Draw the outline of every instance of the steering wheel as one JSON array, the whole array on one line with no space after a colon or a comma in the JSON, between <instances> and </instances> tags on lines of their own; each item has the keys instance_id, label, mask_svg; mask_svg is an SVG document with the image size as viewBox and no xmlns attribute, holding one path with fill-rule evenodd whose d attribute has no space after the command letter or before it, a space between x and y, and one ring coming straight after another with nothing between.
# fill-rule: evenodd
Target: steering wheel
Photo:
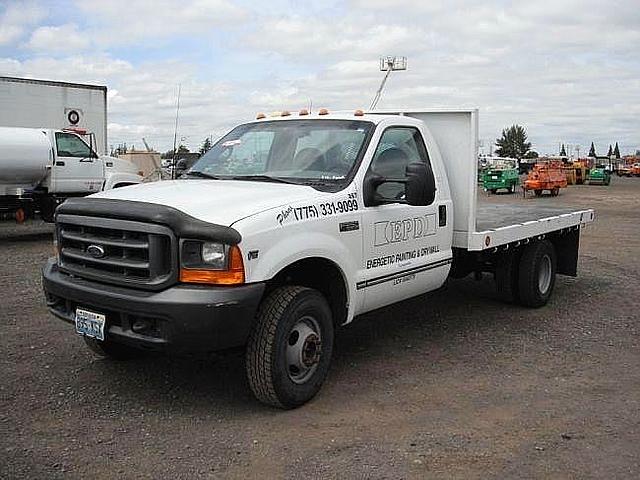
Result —
<instances>
[{"instance_id":1,"label":"steering wheel","mask_svg":"<svg viewBox=\"0 0 640 480\"><path fill-rule=\"evenodd\" d=\"M316 148L311 147L307 147L299 151L296 155L294 159L294 163L298 164L303 163L310 161L311 163L305 167L305 170L316 170L323 171L326 161L325 156L322 151Z\"/></svg>"}]
</instances>

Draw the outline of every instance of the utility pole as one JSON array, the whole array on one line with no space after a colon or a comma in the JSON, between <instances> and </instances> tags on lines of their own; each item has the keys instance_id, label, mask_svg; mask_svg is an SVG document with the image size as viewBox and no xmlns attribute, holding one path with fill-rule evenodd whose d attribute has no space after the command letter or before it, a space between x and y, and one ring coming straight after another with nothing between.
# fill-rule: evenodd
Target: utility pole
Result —
<instances>
[{"instance_id":1,"label":"utility pole","mask_svg":"<svg viewBox=\"0 0 640 480\"><path fill-rule=\"evenodd\" d=\"M384 71L385 74L370 106L370 110L374 110L380 98L385 85L392 71L399 71L407 69L407 57L400 57L388 56L380 58L380 71Z\"/></svg>"}]
</instances>

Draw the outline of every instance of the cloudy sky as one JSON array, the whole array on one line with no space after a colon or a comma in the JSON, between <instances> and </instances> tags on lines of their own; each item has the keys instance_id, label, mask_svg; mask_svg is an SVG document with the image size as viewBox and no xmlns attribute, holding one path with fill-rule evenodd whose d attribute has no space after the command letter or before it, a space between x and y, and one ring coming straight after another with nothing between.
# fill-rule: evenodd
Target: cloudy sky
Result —
<instances>
[{"instance_id":1,"label":"cloudy sky","mask_svg":"<svg viewBox=\"0 0 640 480\"><path fill-rule=\"evenodd\" d=\"M127 142L141 148L143 136L158 150L167 150L172 144L177 84L182 90L179 135L193 149L208 135L219 136L238 122L252 119L257 112L312 106L345 109L368 107L381 79L378 64L380 55L408 56L409 70L392 75L378 107L480 107L481 138L487 149L504 127L517 122L526 127L535 149L543 153L556 153L558 142L581 146L583 153L593 139L599 153L606 153L609 144L618 141L623 154L640 148L640 5L637 0L545 0L513 2L498 0L374 0L328 1L136 0L66 0L38 1L0 0L0 75L101 84L109 88L109 144Z\"/></svg>"}]
</instances>

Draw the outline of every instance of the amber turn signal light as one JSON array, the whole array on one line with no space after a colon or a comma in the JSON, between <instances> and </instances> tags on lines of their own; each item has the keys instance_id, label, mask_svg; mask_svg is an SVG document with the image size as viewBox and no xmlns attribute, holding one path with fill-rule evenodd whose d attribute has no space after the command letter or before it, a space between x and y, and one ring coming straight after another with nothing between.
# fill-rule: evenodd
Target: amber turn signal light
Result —
<instances>
[{"instance_id":1,"label":"amber turn signal light","mask_svg":"<svg viewBox=\"0 0 640 480\"><path fill-rule=\"evenodd\" d=\"M238 246L231 246L229 250L229 260L227 270L213 270L203 269L181 268L180 273L180 281L186 283L193 283L219 285L234 285L243 284L245 280L244 269L241 251Z\"/></svg>"}]
</instances>

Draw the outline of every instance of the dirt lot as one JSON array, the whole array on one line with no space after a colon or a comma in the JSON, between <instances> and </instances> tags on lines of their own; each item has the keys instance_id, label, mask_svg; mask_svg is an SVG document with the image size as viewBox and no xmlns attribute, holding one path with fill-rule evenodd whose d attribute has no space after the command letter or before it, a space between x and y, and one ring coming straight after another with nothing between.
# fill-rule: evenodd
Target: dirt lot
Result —
<instances>
[{"instance_id":1,"label":"dirt lot","mask_svg":"<svg viewBox=\"0 0 640 480\"><path fill-rule=\"evenodd\" d=\"M471 278L451 283L448 288L366 316L339 333L333 368L320 396L301 409L286 412L265 408L253 400L244 376L242 356L234 354L215 361L159 358L117 364L94 357L68 325L47 315L41 292L39 268L52 251L49 226L38 224L17 227L7 222L0 225L0 353L0 478L600 478L640 478L640 179L614 178L611 187L570 186L557 198L529 198L525 202L596 207L598 222L583 231L579 278L559 277L554 298L547 307L532 311L496 302L490 279L477 283ZM495 195L488 202L524 202L520 196Z\"/></svg>"}]
</instances>

